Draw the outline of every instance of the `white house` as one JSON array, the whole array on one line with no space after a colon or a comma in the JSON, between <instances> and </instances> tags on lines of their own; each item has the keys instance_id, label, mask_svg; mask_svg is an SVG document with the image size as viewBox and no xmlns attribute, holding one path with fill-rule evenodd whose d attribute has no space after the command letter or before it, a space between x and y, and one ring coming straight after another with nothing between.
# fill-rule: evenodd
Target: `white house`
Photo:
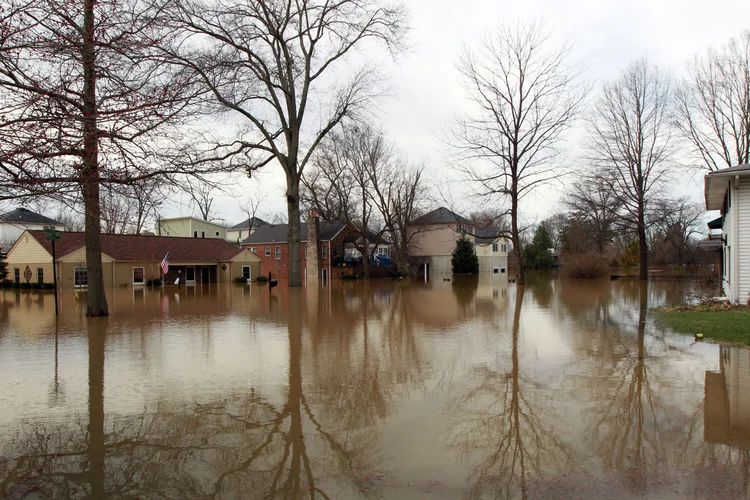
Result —
<instances>
[{"instance_id":1,"label":"white house","mask_svg":"<svg viewBox=\"0 0 750 500\"><path fill-rule=\"evenodd\" d=\"M228 228L227 231L227 241L233 242L238 244L255 232L258 227L268 225L269 223L257 217L253 217Z\"/></svg>"},{"instance_id":2,"label":"white house","mask_svg":"<svg viewBox=\"0 0 750 500\"><path fill-rule=\"evenodd\" d=\"M65 229L63 223L21 207L7 213L0 215L0 250L7 253L24 231L29 230L43 230L48 228L52 229L61 230Z\"/></svg>"},{"instance_id":3,"label":"white house","mask_svg":"<svg viewBox=\"0 0 750 500\"><path fill-rule=\"evenodd\" d=\"M183 237L202 238L217 238L227 240L227 229L224 225L192 217L178 217L174 218L157 219L155 226L155 234L158 236Z\"/></svg>"},{"instance_id":4,"label":"white house","mask_svg":"<svg viewBox=\"0 0 750 500\"><path fill-rule=\"evenodd\" d=\"M721 272L722 287L726 297L734 304L744 304L750 302L750 163L720 170L706 174L704 181L706 210L721 210L722 247Z\"/></svg>"}]
</instances>

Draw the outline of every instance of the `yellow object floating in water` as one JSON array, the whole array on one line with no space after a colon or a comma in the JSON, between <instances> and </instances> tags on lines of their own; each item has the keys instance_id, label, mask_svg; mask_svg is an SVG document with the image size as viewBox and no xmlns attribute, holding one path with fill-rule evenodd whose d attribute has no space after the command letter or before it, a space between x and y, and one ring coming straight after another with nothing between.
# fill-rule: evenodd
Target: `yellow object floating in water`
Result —
<instances>
[{"instance_id":1,"label":"yellow object floating in water","mask_svg":"<svg viewBox=\"0 0 750 500\"><path fill-rule=\"evenodd\" d=\"M702 340L704 336L702 335L704 334L699 333L695 335L695 338L699 340Z\"/></svg>"}]
</instances>

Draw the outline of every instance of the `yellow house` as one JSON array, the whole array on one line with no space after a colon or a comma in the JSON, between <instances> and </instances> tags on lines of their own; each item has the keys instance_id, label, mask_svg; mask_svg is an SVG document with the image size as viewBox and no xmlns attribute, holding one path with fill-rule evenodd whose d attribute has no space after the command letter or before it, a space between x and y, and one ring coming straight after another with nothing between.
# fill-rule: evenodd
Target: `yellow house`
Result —
<instances>
[{"instance_id":1,"label":"yellow house","mask_svg":"<svg viewBox=\"0 0 750 500\"><path fill-rule=\"evenodd\" d=\"M261 259L246 249L240 249L225 240L215 239L161 237L155 236L102 234L101 238L103 267L105 286L143 286L150 280L162 278L161 262L167 257L168 269L164 278L166 284L189 284L231 282L237 278L254 279L261 274ZM6 260L10 279L18 283L51 283L53 279L52 246L43 231L30 230L23 233L8 253ZM65 232L62 238L56 242L56 267L59 286L65 289L83 288L87 286L87 279L84 232Z\"/></svg>"},{"instance_id":2,"label":"yellow house","mask_svg":"<svg viewBox=\"0 0 750 500\"><path fill-rule=\"evenodd\" d=\"M227 239L227 229L224 225L192 217L176 217L178 218L158 219L155 226L155 234L159 236L182 237L190 237L202 239L207 238Z\"/></svg>"}]
</instances>

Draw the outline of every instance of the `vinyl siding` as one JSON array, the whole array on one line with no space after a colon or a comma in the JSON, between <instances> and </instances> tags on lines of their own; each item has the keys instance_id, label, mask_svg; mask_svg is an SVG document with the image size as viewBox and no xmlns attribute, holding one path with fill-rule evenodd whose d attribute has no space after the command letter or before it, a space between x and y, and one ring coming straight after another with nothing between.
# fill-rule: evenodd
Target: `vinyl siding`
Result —
<instances>
[{"instance_id":1,"label":"vinyl siding","mask_svg":"<svg viewBox=\"0 0 750 500\"><path fill-rule=\"evenodd\" d=\"M738 292L737 299L739 303L746 304L750 299L750 180L746 177L742 177L738 188L736 208L738 211L738 221L737 242L736 246L737 250L737 260L736 258Z\"/></svg>"},{"instance_id":2,"label":"vinyl siding","mask_svg":"<svg viewBox=\"0 0 750 500\"><path fill-rule=\"evenodd\" d=\"M17 241L15 245L8 254L6 260L9 268L16 267L21 264L34 263L52 263L52 257L36 239L29 234L25 234Z\"/></svg>"}]
</instances>

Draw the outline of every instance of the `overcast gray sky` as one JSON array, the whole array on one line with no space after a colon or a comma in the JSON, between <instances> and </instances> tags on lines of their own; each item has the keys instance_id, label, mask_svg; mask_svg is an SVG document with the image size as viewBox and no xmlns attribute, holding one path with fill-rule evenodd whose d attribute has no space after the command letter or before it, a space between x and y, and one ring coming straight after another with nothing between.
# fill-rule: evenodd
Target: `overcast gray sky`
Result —
<instances>
[{"instance_id":1,"label":"overcast gray sky","mask_svg":"<svg viewBox=\"0 0 750 500\"><path fill-rule=\"evenodd\" d=\"M527 0L523 2L488 0L405 0L410 12L412 30L408 38L410 50L393 62L386 62L383 69L390 82L393 95L382 102L378 115L384 131L410 160L424 162L431 178L445 178L453 174L443 157L443 146L436 136L466 104L465 96L455 64L462 45L475 43L480 34L505 23L542 21L559 36L570 36L575 45L573 57L586 66L585 77L596 84L616 77L632 61L645 55L652 63L672 71L677 78L684 75L686 62L693 56L712 46L720 46L750 27L750 2L737 0L715 0L711 2L664 0L575 0ZM245 187L255 186L267 194L260 213L286 212L281 168L271 163L257 181L237 180ZM521 208L529 222L542 219L554 209L561 190L560 185L543 188ZM243 220L237 197L218 195L214 207L218 216L231 225ZM683 180L677 191L688 194L697 201L701 200L702 176L698 174L691 180ZM192 211L186 198L178 196L168 215L190 215ZM458 203L463 211L481 207L464 200ZM574 160L576 152L572 147L567 156ZM461 193L461 185L457 184L454 192Z\"/></svg>"}]
</instances>

